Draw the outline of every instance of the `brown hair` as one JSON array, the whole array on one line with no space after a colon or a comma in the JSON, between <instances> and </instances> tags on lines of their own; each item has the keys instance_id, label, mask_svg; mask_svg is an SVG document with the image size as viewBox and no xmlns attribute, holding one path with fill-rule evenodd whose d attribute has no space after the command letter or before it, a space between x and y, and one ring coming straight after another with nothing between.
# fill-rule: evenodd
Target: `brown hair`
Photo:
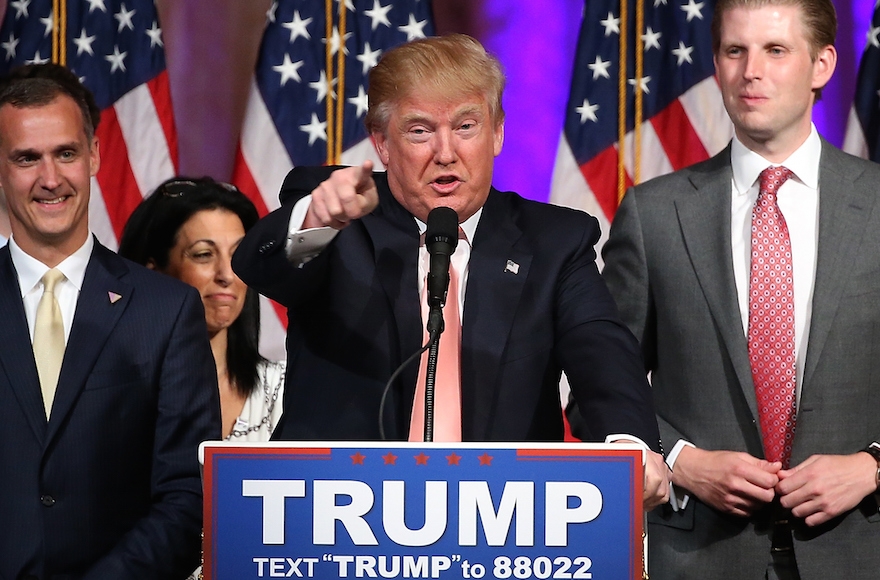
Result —
<instances>
[{"instance_id":1,"label":"brown hair","mask_svg":"<svg viewBox=\"0 0 880 580\"><path fill-rule=\"evenodd\" d=\"M417 88L427 90L442 96L456 97L466 95L483 95L488 104L493 124L497 127L504 119L502 100L505 78L499 61L487 52L481 44L471 37L463 34L450 34L442 36L416 40L396 47L386 52L370 73L368 95L369 107L365 120L368 132L384 132L387 127L393 106L401 99L405 98Z\"/></svg>"},{"instance_id":2,"label":"brown hair","mask_svg":"<svg viewBox=\"0 0 880 580\"><path fill-rule=\"evenodd\" d=\"M720 49L720 36L722 20L724 13L736 8L746 8L751 9L769 6L792 6L800 9L802 22L805 28L811 56L814 62L820 50L827 46L834 45L837 31L837 19L834 6L830 0L716 0L711 28L713 52L716 56Z\"/></svg>"}]
</instances>

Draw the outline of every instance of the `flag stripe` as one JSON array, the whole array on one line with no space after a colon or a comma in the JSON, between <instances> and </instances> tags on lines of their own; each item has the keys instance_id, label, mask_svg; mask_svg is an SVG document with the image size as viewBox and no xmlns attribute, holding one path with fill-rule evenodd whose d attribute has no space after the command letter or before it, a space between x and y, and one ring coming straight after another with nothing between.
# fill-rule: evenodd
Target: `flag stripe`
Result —
<instances>
[{"instance_id":1,"label":"flag stripe","mask_svg":"<svg viewBox=\"0 0 880 580\"><path fill-rule=\"evenodd\" d=\"M142 200L142 194L129 161L128 145L118 121L117 111L113 106L102 112L101 122L96 132L101 152L101 166L97 178L107 213L117 241L120 237L127 218Z\"/></svg>"},{"instance_id":2,"label":"flag stripe","mask_svg":"<svg viewBox=\"0 0 880 580\"><path fill-rule=\"evenodd\" d=\"M682 104L679 100L675 100L668 107L652 118L650 122L659 138L659 142L674 171L680 169L707 158L708 154L702 142L691 124Z\"/></svg>"},{"instance_id":3,"label":"flag stripe","mask_svg":"<svg viewBox=\"0 0 880 580\"><path fill-rule=\"evenodd\" d=\"M174 115L169 80L166 69L153 79L146 83L157 113L157 117L162 129L169 154L175 174L179 165L179 157L178 142L174 120Z\"/></svg>"}]
</instances>

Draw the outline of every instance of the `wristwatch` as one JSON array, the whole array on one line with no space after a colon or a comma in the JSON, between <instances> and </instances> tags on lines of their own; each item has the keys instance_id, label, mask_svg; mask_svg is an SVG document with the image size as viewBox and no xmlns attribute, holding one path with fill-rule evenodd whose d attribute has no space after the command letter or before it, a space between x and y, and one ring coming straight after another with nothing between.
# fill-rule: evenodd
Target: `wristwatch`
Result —
<instances>
[{"instance_id":1,"label":"wristwatch","mask_svg":"<svg viewBox=\"0 0 880 580\"><path fill-rule=\"evenodd\" d=\"M878 468L875 474L875 483L876 489L880 490L880 443L876 442L871 442L863 451L871 455L877 462Z\"/></svg>"}]
</instances>

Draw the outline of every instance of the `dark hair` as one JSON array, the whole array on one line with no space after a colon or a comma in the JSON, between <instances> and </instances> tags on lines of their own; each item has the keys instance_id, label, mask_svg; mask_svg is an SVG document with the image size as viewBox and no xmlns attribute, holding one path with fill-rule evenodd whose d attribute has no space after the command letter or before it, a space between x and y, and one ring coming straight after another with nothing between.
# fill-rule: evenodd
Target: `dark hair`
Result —
<instances>
[{"instance_id":1,"label":"dark hair","mask_svg":"<svg viewBox=\"0 0 880 580\"><path fill-rule=\"evenodd\" d=\"M234 213L241 221L246 232L258 221L258 213L252 202L235 187L209 178L176 177L163 183L134 210L124 228L120 243L119 254L140 264L153 263L159 271L166 271L170 253L176 243L180 229L192 216L201 211L220 209ZM246 396L251 394L258 382L257 365L265 359L259 354L260 317L259 294L248 287L241 314L228 328L226 362L231 381L238 392Z\"/></svg>"},{"instance_id":2,"label":"dark hair","mask_svg":"<svg viewBox=\"0 0 880 580\"><path fill-rule=\"evenodd\" d=\"M0 106L9 104L17 108L46 106L61 95L69 96L80 108L87 137L91 140L100 121L100 111L92 94L79 80L75 74L65 67L54 63L22 65L11 70L9 74L0 81Z\"/></svg>"}]
</instances>

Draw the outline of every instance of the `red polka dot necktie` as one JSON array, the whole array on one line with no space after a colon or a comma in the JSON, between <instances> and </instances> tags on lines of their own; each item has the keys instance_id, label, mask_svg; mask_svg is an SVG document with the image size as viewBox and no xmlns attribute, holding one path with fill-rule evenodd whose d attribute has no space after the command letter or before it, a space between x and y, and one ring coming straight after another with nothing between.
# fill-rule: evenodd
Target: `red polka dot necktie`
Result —
<instances>
[{"instance_id":1,"label":"red polka dot necktie","mask_svg":"<svg viewBox=\"0 0 880 580\"><path fill-rule=\"evenodd\" d=\"M786 167L768 167L760 175L760 191L752 213L751 234L751 269L750 273L748 347L753 380L756 391L760 425L764 444L765 458L769 461L782 461L784 469L788 467L795 428L796 406L795 326L793 273L791 243L786 223L777 203L777 193L782 184L794 174Z\"/></svg>"}]
</instances>

